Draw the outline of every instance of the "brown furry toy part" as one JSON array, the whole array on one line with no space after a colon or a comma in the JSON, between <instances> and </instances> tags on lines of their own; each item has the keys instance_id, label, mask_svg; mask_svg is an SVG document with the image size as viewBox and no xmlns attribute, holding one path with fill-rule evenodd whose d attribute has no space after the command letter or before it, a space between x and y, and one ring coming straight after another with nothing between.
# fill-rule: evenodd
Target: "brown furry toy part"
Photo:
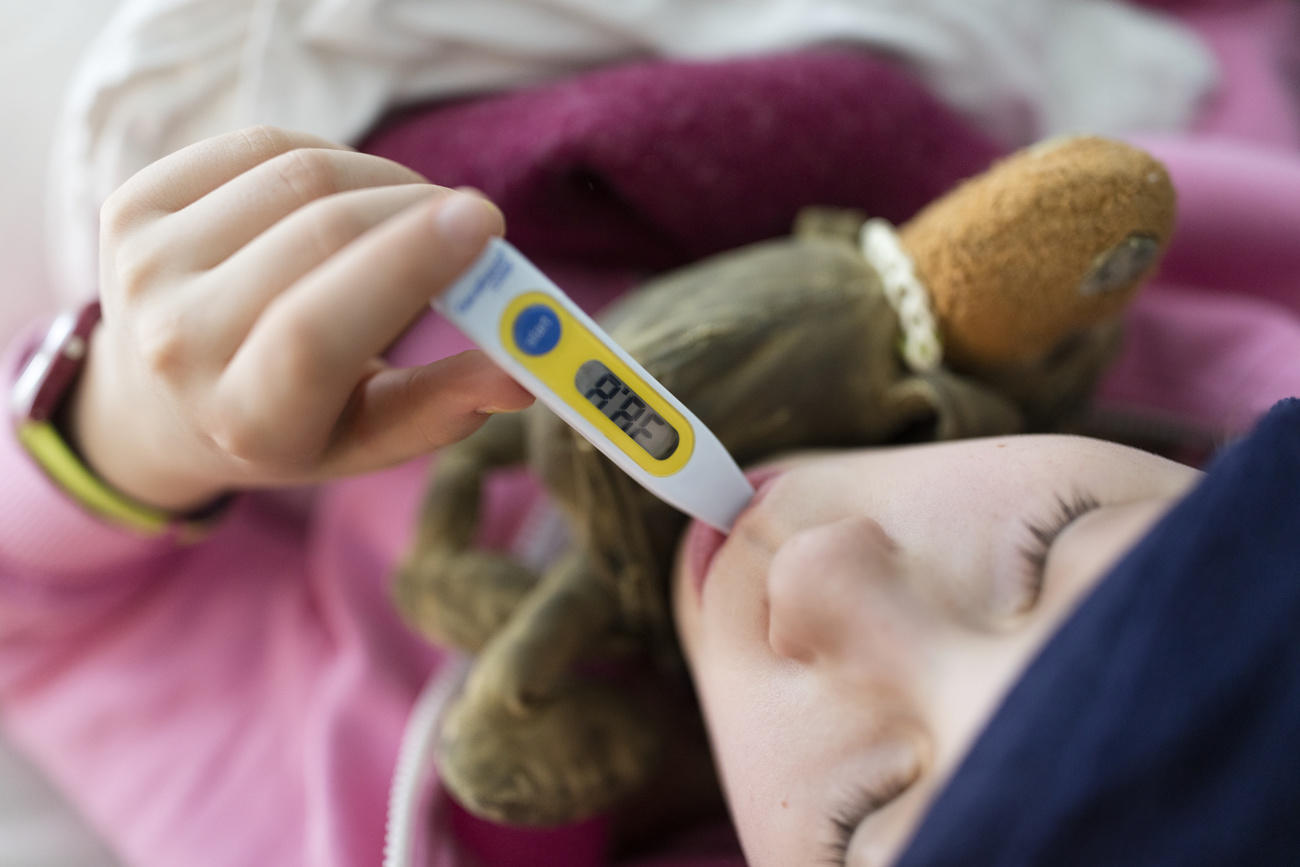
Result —
<instances>
[{"instance_id":1,"label":"brown furry toy part","mask_svg":"<svg viewBox=\"0 0 1300 867\"><path fill-rule=\"evenodd\" d=\"M1174 225L1174 191L1164 166L1144 151L1100 137L1049 140L1007 159L928 206L903 227L900 237L929 293L943 333L950 366L980 368L1037 363L1058 347L1065 335L1117 317L1143 279L1151 273Z\"/></svg>"},{"instance_id":2,"label":"brown furry toy part","mask_svg":"<svg viewBox=\"0 0 1300 867\"><path fill-rule=\"evenodd\" d=\"M1053 142L1014 155L932 205L898 230L854 212L811 210L801 215L792 236L736 249L660 277L626 296L601 318L613 337L701 419L743 465L794 448L856 446L1058 429L1083 405L1118 341L1118 315L1169 239L1174 196L1160 164L1128 145L1086 137ZM474 436L444 451L434 469L411 550L397 570L394 596L407 622L431 639L477 654L463 688L443 716L435 743L440 776L453 796L479 816L510 823L548 826L615 809L669 777L677 803L717 801L699 714L693 711L670 620L669 572L684 518L644 490L540 404L520 414L495 417ZM491 470L523 464L540 480L568 532L562 555L539 568L475 546L482 489ZM667 696L684 696L685 714L671 718Z\"/></svg>"}]
</instances>

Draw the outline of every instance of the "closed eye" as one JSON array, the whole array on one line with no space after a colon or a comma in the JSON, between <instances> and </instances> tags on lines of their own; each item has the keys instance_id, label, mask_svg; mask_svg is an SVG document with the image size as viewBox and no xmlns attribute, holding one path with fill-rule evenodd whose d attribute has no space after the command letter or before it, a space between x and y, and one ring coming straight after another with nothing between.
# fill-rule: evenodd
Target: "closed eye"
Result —
<instances>
[{"instance_id":1,"label":"closed eye","mask_svg":"<svg viewBox=\"0 0 1300 867\"><path fill-rule=\"evenodd\" d=\"M1076 490L1069 499L1058 495L1054 512L1045 519L1026 519L1025 524L1031 539L1020 548L1025 564L1025 591L1017 612L1022 613L1034 607L1041 595L1048 557L1053 543L1068 526L1084 515L1100 507L1101 503L1096 497Z\"/></svg>"}]
</instances>

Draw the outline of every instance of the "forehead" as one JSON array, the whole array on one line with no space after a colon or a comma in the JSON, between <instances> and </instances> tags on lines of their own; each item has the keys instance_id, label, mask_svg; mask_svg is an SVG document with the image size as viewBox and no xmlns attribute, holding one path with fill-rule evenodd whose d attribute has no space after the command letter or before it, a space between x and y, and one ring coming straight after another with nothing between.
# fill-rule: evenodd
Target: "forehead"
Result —
<instances>
[{"instance_id":1,"label":"forehead","mask_svg":"<svg viewBox=\"0 0 1300 867\"><path fill-rule=\"evenodd\" d=\"M1038 482L1117 484L1122 488L1157 487L1195 473L1189 468L1157 456L1114 443L1066 435L1023 435L896 447L802 453L788 457L778 463L790 470L788 487L812 487L878 496L883 494L921 496L928 490L954 491L971 486L983 490L1012 489Z\"/></svg>"}]
</instances>

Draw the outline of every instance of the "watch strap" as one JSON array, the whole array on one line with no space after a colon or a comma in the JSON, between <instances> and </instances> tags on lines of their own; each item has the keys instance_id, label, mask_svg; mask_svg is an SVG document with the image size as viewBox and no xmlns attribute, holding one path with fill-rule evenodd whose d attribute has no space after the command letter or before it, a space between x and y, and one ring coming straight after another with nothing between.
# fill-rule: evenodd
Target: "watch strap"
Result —
<instances>
[{"instance_id":1,"label":"watch strap","mask_svg":"<svg viewBox=\"0 0 1300 867\"><path fill-rule=\"evenodd\" d=\"M129 529L148 535L161 535L170 528L174 519L170 514L129 500L97 477L82 461L66 442L51 421L27 421L18 427L18 438L22 445L50 477L81 504L95 513Z\"/></svg>"},{"instance_id":2,"label":"watch strap","mask_svg":"<svg viewBox=\"0 0 1300 867\"><path fill-rule=\"evenodd\" d=\"M232 495L223 496L199 510L184 514L177 514L145 505L131 499L106 483L93 472L67 443L52 421L29 421L19 425L16 432L19 442L45 474L86 510L98 518L142 536L155 537L170 535L178 542L191 543L206 537L218 522L233 499Z\"/></svg>"},{"instance_id":3,"label":"watch strap","mask_svg":"<svg viewBox=\"0 0 1300 867\"><path fill-rule=\"evenodd\" d=\"M22 373L12 388L13 401L11 409L15 418L24 421L46 421L53 417L85 361L91 334L101 318L101 306L97 299L84 305L78 310L62 313L54 320L37 350L25 365Z\"/></svg>"},{"instance_id":4,"label":"watch strap","mask_svg":"<svg viewBox=\"0 0 1300 867\"><path fill-rule=\"evenodd\" d=\"M196 513L179 515L138 503L110 486L90 469L64 438L55 420L85 361L91 335L102 316L97 299L56 318L36 352L30 357L12 388L11 407L20 444L45 474L87 511L112 524L148 537L170 534L183 541L191 541L206 535L230 498L223 498Z\"/></svg>"}]
</instances>

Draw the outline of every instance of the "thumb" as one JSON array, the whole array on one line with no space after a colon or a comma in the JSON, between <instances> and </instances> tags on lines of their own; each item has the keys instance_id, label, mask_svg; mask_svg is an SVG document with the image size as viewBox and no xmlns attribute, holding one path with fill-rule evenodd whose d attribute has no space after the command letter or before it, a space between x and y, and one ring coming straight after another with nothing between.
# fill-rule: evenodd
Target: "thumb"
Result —
<instances>
[{"instance_id":1,"label":"thumb","mask_svg":"<svg viewBox=\"0 0 1300 867\"><path fill-rule=\"evenodd\" d=\"M464 439L480 427L492 413L522 410L532 404L535 398L480 351L472 350L423 366L411 368L383 368L362 383L343 417L324 469L328 477L368 471L390 466Z\"/></svg>"}]
</instances>

